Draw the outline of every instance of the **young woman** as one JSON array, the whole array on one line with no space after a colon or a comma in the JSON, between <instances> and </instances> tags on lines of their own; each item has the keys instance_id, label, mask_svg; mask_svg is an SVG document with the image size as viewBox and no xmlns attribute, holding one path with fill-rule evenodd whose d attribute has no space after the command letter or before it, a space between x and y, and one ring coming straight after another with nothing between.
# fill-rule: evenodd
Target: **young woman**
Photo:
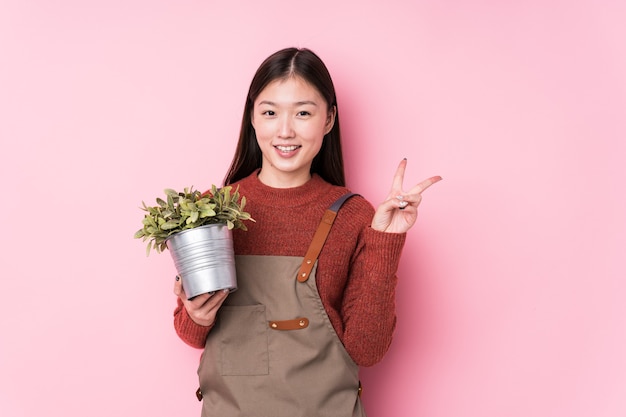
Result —
<instances>
[{"instance_id":1,"label":"young woman","mask_svg":"<svg viewBox=\"0 0 626 417\"><path fill-rule=\"evenodd\" d=\"M252 81L246 101L237 150L224 182L238 187L248 201L246 208L257 222L248 223L248 231L234 230L238 291L205 294L188 301L178 279L174 291L178 298L174 322L177 333L187 344L204 350L198 372L200 380L199 398L203 399L203 416L290 416L365 416L360 399L359 366L371 366L381 360L389 348L396 323L395 306L396 272L407 232L415 222L422 191L442 178L433 176L405 192L402 188L406 159L401 161L394 177L388 198L375 209L363 197L350 195L345 185L337 102L331 77L321 59L308 49L289 48L274 53L261 64Z\"/></svg>"}]
</instances>

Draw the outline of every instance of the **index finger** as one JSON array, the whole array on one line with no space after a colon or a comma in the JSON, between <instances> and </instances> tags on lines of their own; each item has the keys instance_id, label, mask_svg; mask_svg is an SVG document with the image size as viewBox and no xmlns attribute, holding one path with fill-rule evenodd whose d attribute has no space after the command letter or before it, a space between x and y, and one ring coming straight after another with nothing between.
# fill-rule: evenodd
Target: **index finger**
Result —
<instances>
[{"instance_id":1,"label":"index finger","mask_svg":"<svg viewBox=\"0 0 626 417\"><path fill-rule=\"evenodd\" d=\"M407 163L407 159L405 157L400 163L397 169L393 179L392 185L392 189L398 190L402 190L402 186L406 167Z\"/></svg>"},{"instance_id":2,"label":"index finger","mask_svg":"<svg viewBox=\"0 0 626 417\"><path fill-rule=\"evenodd\" d=\"M433 176L421 182L411 189L409 193L412 194L420 194L428 188L434 184L442 180L442 176Z\"/></svg>"}]
</instances>

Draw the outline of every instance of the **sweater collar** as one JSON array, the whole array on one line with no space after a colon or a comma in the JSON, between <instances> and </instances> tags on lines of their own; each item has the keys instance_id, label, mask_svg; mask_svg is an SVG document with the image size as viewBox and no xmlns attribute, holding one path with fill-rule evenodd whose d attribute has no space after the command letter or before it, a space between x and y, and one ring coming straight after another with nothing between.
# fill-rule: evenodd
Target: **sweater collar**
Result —
<instances>
[{"instance_id":1,"label":"sweater collar","mask_svg":"<svg viewBox=\"0 0 626 417\"><path fill-rule=\"evenodd\" d=\"M258 175L259 171L258 169L249 176L241 181L242 188L244 188L246 198L257 203L277 207L284 207L287 200L293 206L297 206L309 204L320 199L320 195L326 194L332 187L332 185L323 180L318 174L313 173L310 180L300 186L289 188L276 188L265 185L259 180Z\"/></svg>"}]
</instances>

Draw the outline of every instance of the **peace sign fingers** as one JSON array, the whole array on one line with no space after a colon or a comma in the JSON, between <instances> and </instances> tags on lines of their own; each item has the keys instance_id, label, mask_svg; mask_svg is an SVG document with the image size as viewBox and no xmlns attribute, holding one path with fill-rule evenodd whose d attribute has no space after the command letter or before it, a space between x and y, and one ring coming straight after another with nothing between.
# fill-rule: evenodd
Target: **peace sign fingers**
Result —
<instances>
[{"instance_id":1,"label":"peace sign fingers","mask_svg":"<svg viewBox=\"0 0 626 417\"><path fill-rule=\"evenodd\" d=\"M422 198L422 193L431 186L442 179L440 176L433 176L417 184L407 192L403 192L403 184L407 161L405 157L400 163L394 175L391 190L386 200L377 209L371 225L375 230L398 233L405 232L414 225L417 215L417 210Z\"/></svg>"}]
</instances>

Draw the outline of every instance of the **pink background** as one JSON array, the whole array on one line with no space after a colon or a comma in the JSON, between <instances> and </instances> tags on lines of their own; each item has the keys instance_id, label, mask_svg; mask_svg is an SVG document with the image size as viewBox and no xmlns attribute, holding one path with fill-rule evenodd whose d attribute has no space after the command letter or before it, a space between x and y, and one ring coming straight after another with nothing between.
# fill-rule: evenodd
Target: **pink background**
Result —
<instances>
[{"instance_id":1,"label":"pink background","mask_svg":"<svg viewBox=\"0 0 626 417\"><path fill-rule=\"evenodd\" d=\"M0 305L0 414L4 417L199 416L195 371L200 352L182 344L172 329L174 267L168 254L145 257L143 243L131 237L141 224L140 201L151 202L164 188L205 187L221 181L233 153L247 86L260 61L276 50L291 45L311 47L326 61L337 86L344 134L348 184L375 204L385 197L397 162L407 156L409 185L430 175L441 174L445 180L426 192L417 226L410 233L399 273L398 326L393 346L382 364L362 371L365 404L371 417L404 416L447 417L626 416L626 302L624 159L626 155L626 3L622 1L316 1L181 1L129 0L89 1L1 0L0 5L0 99L2 259L3 295Z\"/></svg>"}]
</instances>

